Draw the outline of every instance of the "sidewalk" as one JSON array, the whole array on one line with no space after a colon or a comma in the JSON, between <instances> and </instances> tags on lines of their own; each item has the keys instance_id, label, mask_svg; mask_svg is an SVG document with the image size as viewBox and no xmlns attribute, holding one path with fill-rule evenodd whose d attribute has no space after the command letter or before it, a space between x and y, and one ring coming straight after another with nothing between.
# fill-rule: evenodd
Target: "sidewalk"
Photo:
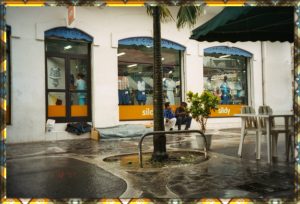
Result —
<instances>
[{"instance_id":1,"label":"sidewalk","mask_svg":"<svg viewBox=\"0 0 300 204\"><path fill-rule=\"evenodd\" d=\"M285 161L283 137L279 137L278 146L278 159L271 165L267 164L266 147L265 140L263 139L262 153L260 162L255 160L254 144L255 136L246 137L243 149L243 158L237 157L237 153L239 141L239 129L233 128L215 131L208 160L202 163L161 168L143 169L121 165L117 162L104 162L103 159L113 155L136 153L138 144L139 138L105 140L95 141L87 139L62 141L42 143L18 144L7 145L7 197L18 197L79 198L119 198L224 198L243 197L260 199L265 198L292 198L294 194L294 180L295 172L294 163ZM198 150L198 146L194 135L182 135L167 139L167 150ZM150 137L143 143L143 152L152 152L152 138Z\"/></svg>"}]
</instances>

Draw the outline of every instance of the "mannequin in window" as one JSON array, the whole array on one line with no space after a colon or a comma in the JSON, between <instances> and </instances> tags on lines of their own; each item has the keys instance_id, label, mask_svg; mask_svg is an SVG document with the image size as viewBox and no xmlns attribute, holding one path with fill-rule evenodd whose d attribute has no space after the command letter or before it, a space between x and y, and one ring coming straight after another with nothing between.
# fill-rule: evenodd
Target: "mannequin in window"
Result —
<instances>
[{"instance_id":1,"label":"mannequin in window","mask_svg":"<svg viewBox=\"0 0 300 204\"><path fill-rule=\"evenodd\" d=\"M208 78L207 76L207 79L204 84L204 89L209 91L213 93L214 91L214 89L212 83L210 75Z\"/></svg>"},{"instance_id":2,"label":"mannequin in window","mask_svg":"<svg viewBox=\"0 0 300 204\"><path fill-rule=\"evenodd\" d=\"M221 94L221 104L229 104L230 102L230 88L227 81L227 77L225 74L223 82L220 86Z\"/></svg>"},{"instance_id":3,"label":"mannequin in window","mask_svg":"<svg viewBox=\"0 0 300 204\"><path fill-rule=\"evenodd\" d=\"M141 76L138 77L137 86L137 90L136 99L139 105L145 105L146 103L147 98L145 90L145 82Z\"/></svg>"},{"instance_id":4,"label":"mannequin in window","mask_svg":"<svg viewBox=\"0 0 300 204\"><path fill-rule=\"evenodd\" d=\"M76 90L79 91L86 90L87 88L86 81L82 78L84 78L84 75L82 73L78 73L77 75L77 79L75 83ZM78 94L77 92L77 95L78 105L85 105L86 103L86 93L79 92Z\"/></svg>"},{"instance_id":5,"label":"mannequin in window","mask_svg":"<svg viewBox=\"0 0 300 204\"><path fill-rule=\"evenodd\" d=\"M170 104L171 105L175 105L174 92L175 87L176 89L176 84L174 80L173 81L173 76L174 75L170 74L167 76L169 77L164 80L164 88L165 88L168 101Z\"/></svg>"},{"instance_id":6,"label":"mannequin in window","mask_svg":"<svg viewBox=\"0 0 300 204\"><path fill-rule=\"evenodd\" d=\"M129 86L128 73L124 71L123 76L121 75L118 76L118 85L119 101L119 105L129 105L130 103L130 97Z\"/></svg>"}]
</instances>

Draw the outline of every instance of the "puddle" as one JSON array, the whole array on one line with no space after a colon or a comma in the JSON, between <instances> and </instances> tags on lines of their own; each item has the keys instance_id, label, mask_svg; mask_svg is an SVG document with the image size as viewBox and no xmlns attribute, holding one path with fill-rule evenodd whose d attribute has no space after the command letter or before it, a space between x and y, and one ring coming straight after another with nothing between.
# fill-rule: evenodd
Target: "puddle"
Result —
<instances>
[{"instance_id":1,"label":"puddle","mask_svg":"<svg viewBox=\"0 0 300 204\"><path fill-rule=\"evenodd\" d=\"M155 162L151 161L152 152L147 152L143 153L143 167L146 168L156 168L169 167L181 165L193 164L197 164L201 162L205 161L209 159L209 157L205 158L205 156L204 152L196 151L171 151L169 152L168 153L169 157L167 161L163 162ZM138 154L128 154L126 155L118 155L105 158L103 161L108 162L117 162L121 167L132 168L138 168L140 167Z\"/></svg>"}]
</instances>

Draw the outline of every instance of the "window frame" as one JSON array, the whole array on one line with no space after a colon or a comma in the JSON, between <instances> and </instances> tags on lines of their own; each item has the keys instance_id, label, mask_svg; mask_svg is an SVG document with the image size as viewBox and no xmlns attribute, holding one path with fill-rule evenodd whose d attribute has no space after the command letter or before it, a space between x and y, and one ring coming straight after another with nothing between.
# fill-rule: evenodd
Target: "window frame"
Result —
<instances>
[{"instance_id":1,"label":"window frame","mask_svg":"<svg viewBox=\"0 0 300 204\"><path fill-rule=\"evenodd\" d=\"M183 50L171 48L177 51L176 56L178 56L179 57L178 62L179 63L175 65L179 67L180 91L180 92L178 96L179 98L179 104L175 104L174 106L179 106L180 104L183 100L185 98L184 95L186 91L182 89L185 87L185 80L183 79L184 73L184 60L183 58L186 51L187 50ZM121 119L119 114L119 121L142 121L153 120L148 118L142 119ZM117 58L118 64L118 75L119 73L119 58ZM122 105L118 104L118 107L123 106L128 106L126 105ZM118 51L119 53L120 44L118 44ZM162 69L164 66L168 66L162 63ZM165 47L161 47L163 48L170 49L170 48ZM149 64L147 63L138 63L141 64ZM136 104L135 104L133 105L140 106ZM130 62L133 63L137 63L135 62ZM153 103L150 105L153 106ZM150 48L153 49L153 48L154 47ZM153 63L150 64L153 65ZM125 45L128 46L130 45ZM163 50L162 53L163 55ZM171 40L170 42L172 42ZM119 98L118 99L119 101Z\"/></svg>"},{"instance_id":2,"label":"window frame","mask_svg":"<svg viewBox=\"0 0 300 204\"><path fill-rule=\"evenodd\" d=\"M247 86L245 90L246 101L245 102L247 103L241 104L223 104L219 103L219 105L225 105L223 106L230 105L247 105L251 104L251 92L252 88L249 79L252 75L251 64L248 62L250 62L252 58L251 57L241 56L239 56L244 58L244 62L246 67L242 69L239 70L243 71L241 72L246 71L245 84ZM233 115L231 116L214 116L211 118L232 118L237 117ZM204 58L207 57L211 57L214 55L211 53L205 53L204 51ZM205 76L206 77L208 77L204 75L205 69L207 69L210 67L205 67L204 64L204 59L203 62L203 80ZM204 83L203 84L203 90L205 90ZM231 56L236 56L232 54L231 54ZM219 52L218 54L220 54ZM238 70L237 68L236 70Z\"/></svg>"}]
</instances>

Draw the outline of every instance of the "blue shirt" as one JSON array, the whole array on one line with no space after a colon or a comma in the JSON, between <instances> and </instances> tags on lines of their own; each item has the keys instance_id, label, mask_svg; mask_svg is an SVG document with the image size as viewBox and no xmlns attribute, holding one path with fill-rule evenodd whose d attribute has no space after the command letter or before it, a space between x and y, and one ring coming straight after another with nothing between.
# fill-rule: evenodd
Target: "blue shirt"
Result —
<instances>
[{"instance_id":1,"label":"blue shirt","mask_svg":"<svg viewBox=\"0 0 300 204\"><path fill-rule=\"evenodd\" d=\"M171 119L175 117L172 111L173 110L167 109L165 109L164 112L164 118Z\"/></svg>"}]
</instances>

